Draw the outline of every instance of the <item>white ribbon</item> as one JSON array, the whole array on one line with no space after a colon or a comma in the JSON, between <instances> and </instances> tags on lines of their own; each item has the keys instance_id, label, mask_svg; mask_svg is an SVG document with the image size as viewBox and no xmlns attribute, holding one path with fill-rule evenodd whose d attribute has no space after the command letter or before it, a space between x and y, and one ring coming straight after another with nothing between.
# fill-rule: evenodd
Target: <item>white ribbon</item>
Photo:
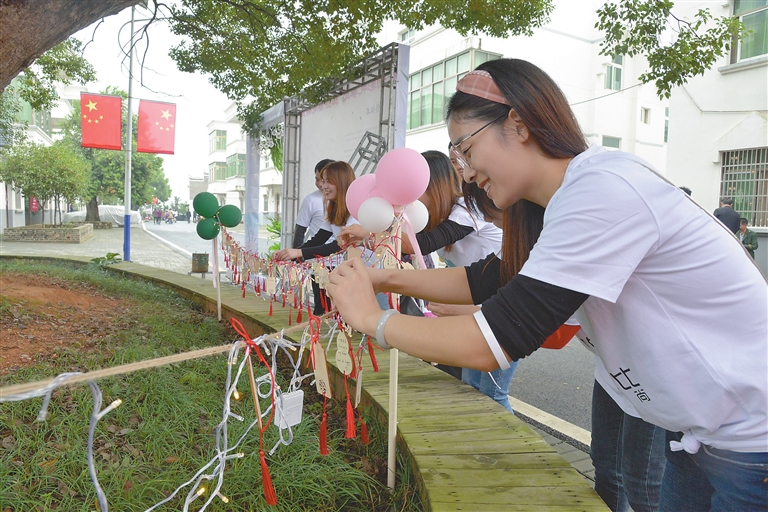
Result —
<instances>
[{"instance_id":1,"label":"white ribbon","mask_svg":"<svg viewBox=\"0 0 768 512\"><path fill-rule=\"evenodd\" d=\"M684 450L690 454L695 454L700 450L701 444L693 435L690 430L685 432L683 436L680 441L670 441L670 449L675 452Z\"/></svg>"},{"instance_id":2,"label":"white ribbon","mask_svg":"<svg viewBox=\"0 0 768 512\"><path fill-rule=\"evenodd\" d=\"M410 241L410 243L421 269L425 269L427 268L419 245L415 235L413 227L405 211L403 211L402 216L403 224L406 233Z\"/></svg>"}]
</instances>

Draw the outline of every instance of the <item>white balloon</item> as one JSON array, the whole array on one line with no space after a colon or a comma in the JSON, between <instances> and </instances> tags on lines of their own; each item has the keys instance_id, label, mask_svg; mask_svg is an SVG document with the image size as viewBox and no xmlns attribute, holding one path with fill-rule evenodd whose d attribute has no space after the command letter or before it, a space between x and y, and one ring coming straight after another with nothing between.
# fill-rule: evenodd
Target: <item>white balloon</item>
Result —
<instances>
[{"instance_id":1,"label":"white balloon","mask_svg":"<svg viewBox=\"0 0 768 512\"><path fill-rule=\"evenodd\" d=\"M417 200L405 207L405 212L413 227L414 233L418 233L426 227L429 219L429 213L425 205L421 201Z\"/></svg>"},{"instance_id":2,"label":"white balloon","mask_svg":"<svg viewBox=\"0 0 768 512\"><path fill-rule=\"evenodd\" d=\"M394 208L388 201L381 197L373 197L364 201L360 206L358 213L358 220L365 229L371 232L376 233L384 231L390 227L394 219Z\"/></svg>"}]
</instances>

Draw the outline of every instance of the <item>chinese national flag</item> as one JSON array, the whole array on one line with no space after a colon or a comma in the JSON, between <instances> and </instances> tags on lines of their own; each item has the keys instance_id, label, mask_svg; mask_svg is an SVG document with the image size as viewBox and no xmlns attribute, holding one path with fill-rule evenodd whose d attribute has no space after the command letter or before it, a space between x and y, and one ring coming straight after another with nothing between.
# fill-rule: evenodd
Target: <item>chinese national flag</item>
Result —
<instances>
[{"instance_id":1,"label":"chinese national flag","mask_svg":"<svg viewBox=\"0 0 768 512\"><path fill-rule=\"evenodd\" d=\"M122 149L122 98L118 96L110 96L81 93L81 107L82 137L81 146L95 148L117 150Z\"/></svg>"},{"instance_id":2,"label":"chinese national flag","mask_svg":"<svg viewBox=\"0 0 768 512\"><path fill-rule=\"evenodd\" d=\"M174 145L176 118L176 105L174 104L151 101L141 100L139 106L138 123L137 152L174 154Z\"/></svg>"}]
</instances>

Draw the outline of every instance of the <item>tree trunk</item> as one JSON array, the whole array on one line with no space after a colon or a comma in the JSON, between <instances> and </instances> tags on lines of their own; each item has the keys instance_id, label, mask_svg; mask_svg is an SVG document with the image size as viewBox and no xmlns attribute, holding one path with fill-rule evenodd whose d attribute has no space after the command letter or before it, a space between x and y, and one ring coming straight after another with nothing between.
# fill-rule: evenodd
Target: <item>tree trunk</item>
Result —
<instances>
[{"instance_id":1,"label":"tree trunk","mask_svg":"<svg viewBox=\"0 0 768 512\"><path fill-rule=\"evenodd\" d=\"M98 196L94 196L86 205L86 215L85 222L96 222L100 221L98 206Z\"/></svg>"},{"instance_id":2,"label":"tree trunk","mask_svg":"<svg viewBox=\"0 0 768 512\"><path fill-rule=\"evenodd\" d=\"M79 30L88 26L102 18L119 13L126 8L139 3L140 0L82 0L74 2L70 0L48 0L44 1L32 0L1 0L0 5L0 26L4 28L0 33L0 92L4 89L16 75L29 66L38 57Z\"/></svg>"}]
</instances>

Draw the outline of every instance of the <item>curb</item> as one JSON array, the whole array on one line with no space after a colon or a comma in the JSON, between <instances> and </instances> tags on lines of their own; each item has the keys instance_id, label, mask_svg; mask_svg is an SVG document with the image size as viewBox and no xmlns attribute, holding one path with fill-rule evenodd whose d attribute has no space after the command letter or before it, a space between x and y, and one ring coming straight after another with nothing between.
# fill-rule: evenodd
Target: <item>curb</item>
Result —
<instances>
[{"instance_id":1,"label":"curb","mask_svg":"<svg viewBox=\"0 0 768 512\"><path fill-rule=\"evenodd\" d=\"M591 433L584 429L546 412L536 408L509 395L509 401L517 416L540 429L588 454L591 441Z\"/></svg>"}]
</instances>

